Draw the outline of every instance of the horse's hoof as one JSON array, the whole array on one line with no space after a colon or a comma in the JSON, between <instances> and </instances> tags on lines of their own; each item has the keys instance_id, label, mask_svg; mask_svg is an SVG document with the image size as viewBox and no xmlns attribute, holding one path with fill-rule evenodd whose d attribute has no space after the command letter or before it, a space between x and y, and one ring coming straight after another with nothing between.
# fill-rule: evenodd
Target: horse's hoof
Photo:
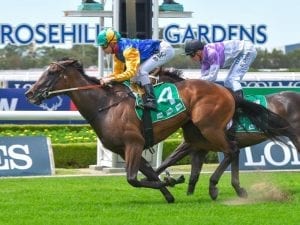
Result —
<instances>
[{"instance_id":1,"label":"horse's hoof","mask_svg":"<svg viewBox=\"0 0 300 225\"><path fill-rule=\"evenodd\" d=\"M248 195L247 191L243 188L239 188L238 192L237 190L237 195L242 198L247 198L248 196Z\"/></svg>"},{"instance_id":2,"label":"horse's hoof","mask_svg":"<svg viewBox=\"0 0 300 225\"><path fill-rule=\"evenodd\" d=\"M193 191L189 191L188 189L187 194L189 196L194 194L194 192Z\"/></svg>"},{"instance_id":3,"label":"horse's hoof","mask_svg":"<svg viewBox=\"0 0 300 225\"><path fill-rule=\"evenodd\" d=\"M218 192L219 192L217 187L212 187L210 188L209 189L209 194L212 200L216 200L218 196Z\"/></svg>"},{"instance_id":4,"label":"horse's hoof","mask_svg":"<svg viewBox=\"0 0 300 225\"><path fill-rule=\"evenodd\" d=\"M180 176L180 177L176 179L170 176L164 177L164 180L167 186L173 187L177 184L184 183L185 181L185 179L183 175Z\"/></svg>"},{"instance_id":5,"label":"horse's hoof","mask_svg":"<svg viewBox=\"0 0 300 225\"><path fill-rule=\"evenodd\" d=\"M175 178L171 177L167 176L169 177L164 177L164 180L166 184L166 186L174 187L177 183L177 180Z\"/></svg>"},{"instance_id":6,"label":"horse's hoof","mask_svg":"<svg viewBox=\"0 0 300 225\"><path fill-rule=\"evenodd\" d=\"M167 196L166 199L168 203L174 203L175 202L175 198L172 196Z\"/></svg>"},{"instance_id":7,"label":"horse's hoof","mask_svg":"<svg viewBox=\"0 0 300 225\"><path fill-rule=\"evenodd\" d=\"M184 175L182 175L178 178L177 179L177 184L184 183L185 182L185 178Z\"/></svg>"},{"instance_id":8,"label":"horse's hoof","mask_svg":"<svg viewBox=\"0 0 300 225\"><path fill-rule=\"evenodd\" d=\"M194 187L196 186L192 185L190 185L188 186L187 195L193 195L194 193L195 188Z\"/></svg>"}]
</instances>

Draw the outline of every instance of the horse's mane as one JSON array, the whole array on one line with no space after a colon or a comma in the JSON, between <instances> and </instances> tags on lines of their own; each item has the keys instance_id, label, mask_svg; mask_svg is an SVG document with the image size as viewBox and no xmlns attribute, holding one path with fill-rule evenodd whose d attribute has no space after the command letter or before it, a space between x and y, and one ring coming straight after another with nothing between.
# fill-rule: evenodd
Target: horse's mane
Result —
<instances>
[{"instance_id":1,"label":"horse's mane","mask_svg":"<svg viewBox=\"0 0 300 225\"><path fill-rule=\"evenodd\" d=\"M84 68L83 69L83 64L78 61L78 60L66 57L62 58L56 61L61 63L62 63L62 64L67 61L69 63L65 66L70 65L71 65L80 72L81 75L85 77L85 79L92 82L92 83L99 84L99 82L100 82L98 78L94 77L92 77L86 74Z\"/></svg>"},{"instance_id":2,"label":"horse's mane","mask_svg":"<svg viewBox=\"0 0 300 225\"><path fill-rule=\"evenodd\" d=\"M177 69L173 67L170 67L166 68L161 68L161 69L158 74L159 74L159 77L160 81L169 82L173 82L173 83L185 80L183 76L183 71L179 69Z\"/></svg>"}]
</instances>

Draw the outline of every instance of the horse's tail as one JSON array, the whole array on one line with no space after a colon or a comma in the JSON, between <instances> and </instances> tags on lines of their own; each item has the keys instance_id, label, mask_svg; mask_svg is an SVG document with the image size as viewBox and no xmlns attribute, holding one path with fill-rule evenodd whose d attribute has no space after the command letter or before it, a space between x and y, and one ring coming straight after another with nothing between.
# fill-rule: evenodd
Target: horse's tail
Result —
<instances>
[{"instance_id":1,"label":"horse's tail","mask_svg":"<svg viewBox=\"0 0 300 225\"><path fill-rule=\"evenodd\" d=\"M285 141L281 139L282 135L290 138L295 136L294 130L289 123L289 122L277 114L269 110L263 106L246 100L239 98L235 100L236 102L236 109L235 118L239 124L239 119L243 114L247 116L254 125L270 139L274 141L275 140L279 141L283 143Z\"/></svg>"}]
</instances>

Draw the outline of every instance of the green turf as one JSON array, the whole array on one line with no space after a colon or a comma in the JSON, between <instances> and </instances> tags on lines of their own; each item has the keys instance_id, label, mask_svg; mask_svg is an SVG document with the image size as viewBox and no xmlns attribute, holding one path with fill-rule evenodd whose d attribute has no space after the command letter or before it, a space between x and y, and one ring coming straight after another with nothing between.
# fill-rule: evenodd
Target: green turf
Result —
<instances>
[{"instance_id":1,"label":"green turf","mask_svg":"<svg viewBox=\"0 0 300 225\"><path fill-rule=\"evenodd\" d=\"M85 225L103 224L112 225L152 225L161 224L165 225L222 224L232 224L251 225L255 224L272 225L299 224L300 200L300 173L296 172L289 173L241 173L241 182L249 192L249 198L242 201L238 199L230 185L230 176L226 173L222 178L219 184L220 192L217 201L212 201L207 194L209 174L202 174L201 180L193 196L185 196L187 182L170 189L176 199L175 203L167 204L159 191L142 188L132 188L126 181L125 176L71 177L29 178L8 178L0 179L0 225L21 225L44 225L51 224L72 225L76 224Z\"/></svg>"}]
</instances>

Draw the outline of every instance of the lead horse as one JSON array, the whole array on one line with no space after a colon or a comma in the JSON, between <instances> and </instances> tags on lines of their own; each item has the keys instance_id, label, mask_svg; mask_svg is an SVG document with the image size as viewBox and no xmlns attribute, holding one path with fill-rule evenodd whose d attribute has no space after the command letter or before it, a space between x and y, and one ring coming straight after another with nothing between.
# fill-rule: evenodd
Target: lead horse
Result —
<instances>
[{"instance_id":1,"label":"lead horse","mask_svg":"<svg viewBox=\"0 0 300 225\"><path fill-rule=\"evenodd\" d=\"M282 133L279 129L280 134L289 138L296 148L299 153L300 151L300 93L288 91L268 95L266 97L268 109L285 119L291 126L289 133L284 131ZM187 193L188 195L193 194L200 175L201 169L208 151L204 151L203 149L209 149L204 145L202 140L198 140L197 145L193 145L185 141L177 147L175 151L166 159L164 161L156 171L159 175L168 167L174 164L185 156L190 155L191 159L191 171ZM247 146L251 146L263 142L269 138L260 132L251 132L251 133L244 131L236 133L235 137L239 148L243 148ZM161 82L171 82L175 83L184 80L182 76L182 71L174 68L160 68L160 70L156 70L153 75L155 79ZM228 164L228 160L226 154L223 163L222 161L220 167L214 172L210 179L210 183L209 192L212 199L216 199L218 193L216 186L221 176L225 170ZM247 193L245 189L241 188L239 182L238 162L235 161L231 168L232 172L232 185L240 197L246 197ZM177 181L171 178L168 178L174 183L181 182L182 178ZM188 124L189 128L197 132L194 128L192 124Z\"/></svg>"},{"instance_id":2,"label":"lead horse","mask_svg":"<svg viewBox=\"0 0 300 225\"><path fill-rule=\"evenodd\" d=\"M135 112L135 99L131 96L131 92L127 86L117 83L111 86L99 86L99 80L86 75L81 64L77 60L69 59L63 59L51 63L41 76L30 89L26 92L26 96L29 101L34 104L39 104L45 99L58 95L65 94L70 97L80 113L89 123L105 147L118 154L125 160L126 175L128 183L135 187L144 187L158 189L162 192L167 202L174 202L174 198L167 188L168 182L161 181L158 176L150 165L142 156L145 144L145 138L142 131L142 123L138 118ZM200 138L204 138L206 143L218 150L230 155L230 160L236 158L236 147L235 142L229 141L225 133L226 126L233 116L236 109L235 105L236 103L230 92L223 87L209 82L197 80L189 80L176 83L178 91L186 108L186 110L171 118L153 124L153 131L154 143L157 143L165 139L179 128L182 127L189 136L194 136L185 127L187 123L192 123L197 131L196 135ZM282 128L286 127L285 121L262 107L255 107L256 104L245 101L238 108L256 119L266 134L270 136L275 136L278 127ZM139 169L147 178L147 180L143 179L139 180L137 176Z\"/></svg>"}]
</instances>

